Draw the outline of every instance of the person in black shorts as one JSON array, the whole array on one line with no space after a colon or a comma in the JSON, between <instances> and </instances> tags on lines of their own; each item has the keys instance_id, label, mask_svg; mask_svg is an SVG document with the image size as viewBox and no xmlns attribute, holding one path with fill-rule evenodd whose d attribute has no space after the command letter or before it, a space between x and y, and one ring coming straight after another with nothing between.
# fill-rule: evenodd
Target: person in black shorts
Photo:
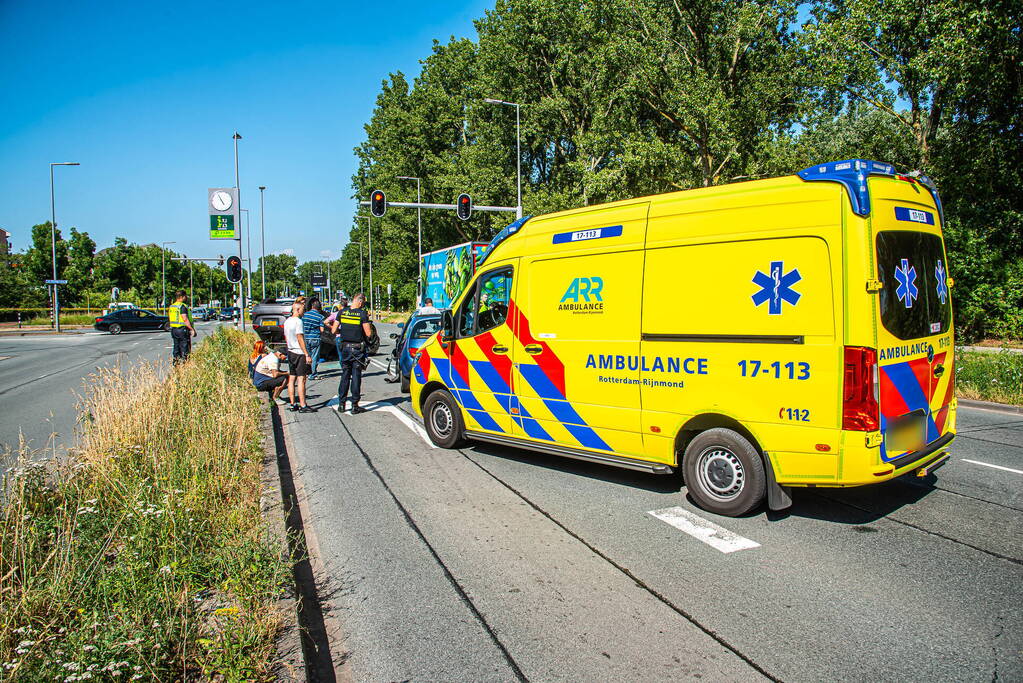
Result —
<instances>
[{"instance_id":1,"label":"person in black shorts","mask_svg":"<svg viewBox=\"0 0 1023 683\"><path fill-rule=\"evenodd\" d=\"M304 304L297 301L292 305L292 316L285 321L284 328L286 344L287 358L289 365L288 394L291 410L306 413L316 411L308 405L306 399L306 379L310 371L311 357L304 338L302 316Z\"/></svg>"},{"instance_id":2,"label":"person in black shorts","mask_svg":"<svg viewBox=\"0 0 1023 683\"><path fill-rule=\"evenodd\" d=\"M352 404L351 414L358 414L366 411L358 405L361 397L361 379L367 352L367 341L372 334L372 330L367 312L363 306L366 300L365 294L357 293L350 302L338 315L330 331L338 335L339 353L341 372L338 390L338 411L343 412L350 392Z\"/></svg>"}]
</instances>

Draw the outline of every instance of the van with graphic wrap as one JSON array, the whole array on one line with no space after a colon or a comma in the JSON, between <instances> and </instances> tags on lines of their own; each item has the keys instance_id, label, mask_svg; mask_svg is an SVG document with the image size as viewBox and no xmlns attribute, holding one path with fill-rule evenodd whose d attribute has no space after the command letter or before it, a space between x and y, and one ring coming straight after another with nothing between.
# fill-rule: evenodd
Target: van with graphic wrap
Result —
<instances>
[{"instance_id":1,"label":"van with graphic wrap","mask_svg":"<svg viewBox=\"0 0 1023 683\"><path fill-rule=\"evenodd\" d=\"M467 438L654 473L669 473L681 467L690 496L703 508L722 515L742 515L767 500L771 510L790 506L790 487L848 487L880 482L911 472L924 477L946 461L955 430L952 287L942 235L942 211L937 192L927 177L897 174L892 166L862 159L820 164L791 176L659 195L518 220L494 237L467 288L443 316L441 330L417 352L411 383L412 403L435 445L455 448Z\"/></svg>"}]
</instances>

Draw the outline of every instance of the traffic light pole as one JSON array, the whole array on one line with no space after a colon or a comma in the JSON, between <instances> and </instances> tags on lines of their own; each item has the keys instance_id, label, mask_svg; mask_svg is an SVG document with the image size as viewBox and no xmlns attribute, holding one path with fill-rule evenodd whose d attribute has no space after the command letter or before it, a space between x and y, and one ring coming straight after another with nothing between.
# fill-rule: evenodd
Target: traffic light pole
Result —
<instances>
[{"instance_id":1,"label":"traffic light pole","mask_svg":"<svg viewBox=\"0 0 1023 683\"><path fill-rule=\"evenodd\" d=\"M391 202L389 201L385 203L387 207L406 208L432 209L447 210L457 210L457 205L453 204L441 204L414 202ZM518 207L490 206L486 206L472 205L472 211L501 212L509 212L514 213L518 211ZM361 201L360 206L371 206L371 201Z\"/></svg>"}]
</instances>

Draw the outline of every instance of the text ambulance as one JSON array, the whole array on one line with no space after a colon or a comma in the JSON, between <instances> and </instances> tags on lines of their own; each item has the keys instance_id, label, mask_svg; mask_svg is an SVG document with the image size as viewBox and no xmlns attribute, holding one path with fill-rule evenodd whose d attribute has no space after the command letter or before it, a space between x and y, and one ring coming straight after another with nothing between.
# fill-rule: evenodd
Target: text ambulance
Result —
<instances>
[{"instance_id":1,"label":"text ambulance","mask_svg":"<svg viewBox=\"0 0 1023 683\"><path fill-rule=\"evenodd\" d=\"M942 212L937 192L927 178L898 175L888 163L853 160L816 165L792 176L640 198L516 221L494 238L470 285L444 317L441 332L420 349L413 371L412 402L436 445L453 448L467 438L656 473L682 468L689 493L703 508L724 515L742 515L767 499L772 510L790 506L789 487L845 487L881 482L914 470L920 477L944 463L955 429L953 337L949 268L942 238Z\"/></svg>"}]
</instances>

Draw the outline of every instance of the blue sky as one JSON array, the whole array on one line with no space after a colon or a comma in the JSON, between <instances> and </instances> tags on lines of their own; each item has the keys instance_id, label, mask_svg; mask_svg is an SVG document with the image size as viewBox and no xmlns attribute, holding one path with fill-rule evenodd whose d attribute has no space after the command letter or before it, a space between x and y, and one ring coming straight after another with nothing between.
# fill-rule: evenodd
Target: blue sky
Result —
<instances>
[{"instance_id":1,"label":"blue sky","mask_svg":"<svg viewBox=\"0 0 1023 683\"><path fill-rule=\"evenodd\" d=\"M203 2L150 3L19 0L0 0L0 169L0 226L11 232L15 250L28 248L31 226L49 219L49 162L78 161L81 167L57 168L57 224L66 232L72 226L88 231L102 249L120 235L139 243L177 241L171 248L194 257L230 253L230 242L208 240L206 188L234 185L232 133L239 131L242 205L252 209L253 255L259 257L258 185L266 185L266 253L292 250L301 261L337 255L346 241L354 206L350 180L356 166L352 149L361 142L381 81L396 70L414 77L436 38L444 43L451 36L476 38L472 22L493 4L469 0L444 2Z\"/></svg>"}]
</instances>

